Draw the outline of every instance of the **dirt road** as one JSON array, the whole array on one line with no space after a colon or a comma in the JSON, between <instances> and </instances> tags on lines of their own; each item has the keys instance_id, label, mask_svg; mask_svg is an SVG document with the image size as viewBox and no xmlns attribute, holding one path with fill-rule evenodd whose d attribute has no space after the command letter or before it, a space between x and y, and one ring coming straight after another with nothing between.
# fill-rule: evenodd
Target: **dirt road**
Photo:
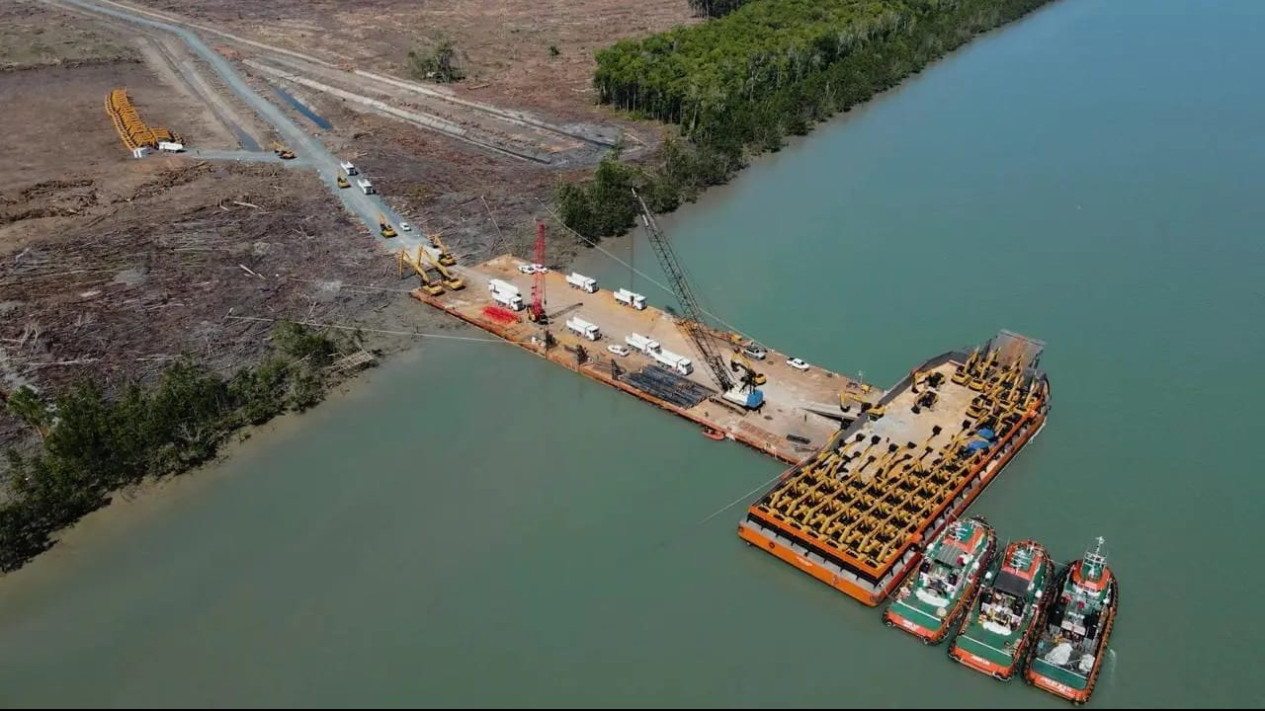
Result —
<instances>
[{"instance_id":1,"label":"dirt road","mask_svg":"<svg viewBox=\"0 0 1265 711\"><path fill-rule=\"evenodd\" d=\"M173 23L148 18L124 6L104 0L44 0L47 4L69 6L105 15L175 35L214 70L231 90L276 131L285 144L317 172L323 184L334 194L353 217L364 224L386 251L404 248L412 250L420 246L439 256L422 235L415 232L402 232L390 242L380 236L378 216L384 216L395 225L402 220L375 194L367 194L357 189L339 189L336 182L339 171L339 160L318 141L293 122L281 109L256 93L230 64L189 29Z\"/></svg>"}]
</instances>

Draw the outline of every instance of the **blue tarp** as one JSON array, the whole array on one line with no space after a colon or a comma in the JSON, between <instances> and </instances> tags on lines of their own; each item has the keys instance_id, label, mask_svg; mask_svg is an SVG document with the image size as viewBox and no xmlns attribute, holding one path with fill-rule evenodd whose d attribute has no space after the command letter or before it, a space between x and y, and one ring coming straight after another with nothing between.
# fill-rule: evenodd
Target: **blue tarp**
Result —
<instances>
[{"instance_id":1,"label":"blue tarp","mask_svg":"<svg viewBox=\"0 0 1265 711\"><path fill-rule=\"evenodd\" d=\"M981 428L977 433L978 436L990 441L996 440L996 434L992 429L986 428Z\"/></svg>"},{"instance_id":2,"label":"blue tarp","mask_svg":"<svg viewBox=\"0 0 1265 711\"><path fill-rule=\"evenodd\" d=\"M973 452L988 448L990 445L989 441L978 439L972 441L966 445L967 449Z\"/></svg>"}]
</instances>

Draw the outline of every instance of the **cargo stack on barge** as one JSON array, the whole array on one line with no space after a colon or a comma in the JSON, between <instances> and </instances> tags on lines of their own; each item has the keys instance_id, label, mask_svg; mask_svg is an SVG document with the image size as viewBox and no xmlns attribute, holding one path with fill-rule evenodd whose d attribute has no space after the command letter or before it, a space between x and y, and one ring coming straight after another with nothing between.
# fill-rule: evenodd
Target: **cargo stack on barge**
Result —
<instances>
[{"instance_id":1,"label":"cargo stack on barge","mask_svg":"<svg viewBox=\"0 0 1265 711\"><path fill-rule=\"evenodd\" d=\"M789 471L750 507L737 529L742 539L871 606L879 604L920 560L922 544L938 535L946 522L959 516L1044 424L1049 408L1049 382L1038 366L1043 343L1004 330L980 349L942 354L918 367L837 435L815 455Z\"/></svg>"}]
</instances>

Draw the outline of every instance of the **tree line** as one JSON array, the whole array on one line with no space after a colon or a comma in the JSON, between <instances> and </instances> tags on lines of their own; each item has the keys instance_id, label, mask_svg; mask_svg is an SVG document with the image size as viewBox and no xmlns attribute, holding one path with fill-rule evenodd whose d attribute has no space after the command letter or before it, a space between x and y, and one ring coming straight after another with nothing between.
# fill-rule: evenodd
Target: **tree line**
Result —
<instances>
[{"instance_id":1,"label":"tree line","mask_svg":"<svg viewBox=\"0 0 1265 711\"><path fill-rule=\"evenodd\" d=\"M711 18L714 17L719 17L729 13L751 0L688 0L688 4L692 11L697 15Z\"/></svg>"},{"instance_id":2,"label":"tree line","mask_svg":"<svg viewBox=\"0 0 1265 711\"><path fill-rule=\"evenodd\" d=\"M636 40L624 40L598 52L594 84L600 101L641 116L677 125L681 139L669 142L653 166L619 165L617 154L608 158L589 182L559 185L555 195L563 221L591 239L621 233L633 224L637 206L625 186L636 185L655 211L669 211L707 187L728 181L751 155L780 149L788 135L806 135L811 126L872 97L979 34L1021 17L1050 0L757 0L717 19Z\"/></svg>"},{"instance_id":3,"label":"tree line","mask_svg":"<svg viewBox=\"0 0 1265 711\"><path fill-rule=\"evenodd\" d=\"M294 323L278 322L272 332L272 354L257 367L240 369L227 380L190 360L180 359L166 368L156 385L146 389L135 383L110 396L96 383L84 379L47 402L28 387L9 396L9 410L29 425L42 439L41 451L29 456L8 450L10 497L0 508L0 571L11 571L51 545L51 534L108 502L109 492L147 478L175 475L214 457L218 447L234 432L246 426L261 424L286 411L303 411L324 399L328 369L341 352L358 346L353 339L336 338Z\"/></svg>"}]
</instances>

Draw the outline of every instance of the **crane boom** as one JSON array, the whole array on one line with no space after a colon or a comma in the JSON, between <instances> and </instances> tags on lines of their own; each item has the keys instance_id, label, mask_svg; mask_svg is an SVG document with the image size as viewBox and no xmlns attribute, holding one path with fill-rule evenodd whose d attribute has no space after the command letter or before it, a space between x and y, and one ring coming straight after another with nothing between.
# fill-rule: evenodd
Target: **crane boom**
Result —
<instances>
[{"instance_id":1,"label":"crane boom","mask_svg":"<svg viewBox=\"0 0 1265 711\"><path fill-rule=\"evenodd\" d=\"M640 205L649 240L670 283L684 314L680 324L711 371L713 378L723 393L734 387L723 361L713 344L712 339L706 331L702 310L694 296L680 263L665 235L661 232L640 195L633 188L633 193Z\"/></svg>"}]
</instances>

